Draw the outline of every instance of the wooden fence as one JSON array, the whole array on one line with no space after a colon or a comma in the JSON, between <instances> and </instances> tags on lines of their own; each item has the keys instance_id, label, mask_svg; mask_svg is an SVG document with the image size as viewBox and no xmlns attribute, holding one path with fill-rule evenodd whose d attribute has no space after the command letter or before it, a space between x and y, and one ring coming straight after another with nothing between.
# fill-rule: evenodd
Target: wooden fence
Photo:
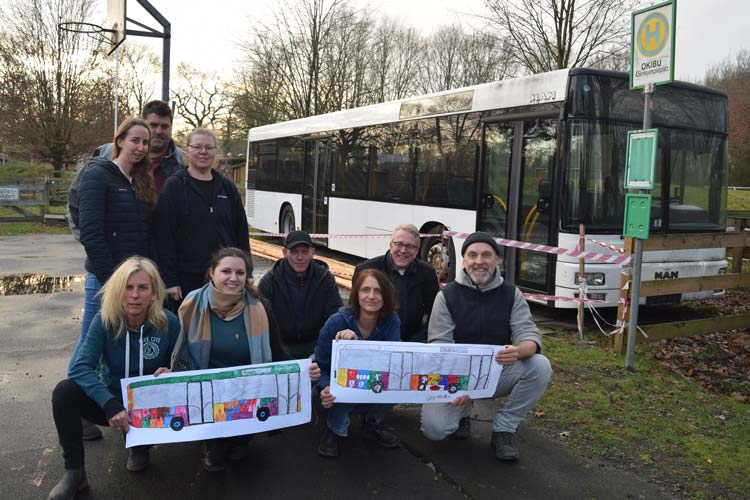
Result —
<instances>
[{"instance_id":1,"label":"wooden fence","mask_svg":"<svg viewBox=\"0 0 750 500\"><path fill-rule=\"evenodd\" d=\"M750 272L742 273L742 255L746 255L750 247L750 230L723 233L654 235L644 242L644 251L677 250L708 248L727 248L727 257L734 257L731 267L725 275L650 281L641 281L640 297L649 297L725 289L750 288ZM698 335L750 327L750 314L736 315L649 325L639 325L647 335L637 334L637 342L649 342L662 339ZM630 298L629 275L623 274L621 281L621 298L629 302ZM617 352L623 351L625 333L615 335L614 346ZM625 252L633 253L633 240L629 237L625 241ZM618 318L623 318L622 303L618 308ZM630 307L625 312L625 324L628 324Z\"/></svg>"},{"instance_id":2,"label":"wooden fence","mask_svg":"<svg viewBox=\"0 0 750 500\"><path fill-rule=\"evenodd\" d=\"M43 221L47 211L48 201L48 183L24 184L26 183L5 183L0 186L0 207L5 207L21 215L23 217L0 217L0 222L35 221ZM26 208L36 206L40 207L40 214L35 214Z\"/></svg>"}]
</instances>

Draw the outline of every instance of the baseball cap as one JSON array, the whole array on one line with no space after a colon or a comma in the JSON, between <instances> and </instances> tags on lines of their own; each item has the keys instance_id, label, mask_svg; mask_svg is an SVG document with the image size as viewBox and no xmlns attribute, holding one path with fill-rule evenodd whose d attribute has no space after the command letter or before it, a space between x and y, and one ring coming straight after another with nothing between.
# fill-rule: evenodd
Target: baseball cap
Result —
<instances>
[{"instance_id":1,"label":"baseball cap","mask_svg":"<svg viewBox=\"0 0 750 500\"><path fill-rule=\"evenodd\" d=\"M313 243L310 237L306 232L302 231L292 231L286 236L284 245L286 249L291 249L301 244L307 245L311 247L314 247Z\"/></svg>"}]
</instances>

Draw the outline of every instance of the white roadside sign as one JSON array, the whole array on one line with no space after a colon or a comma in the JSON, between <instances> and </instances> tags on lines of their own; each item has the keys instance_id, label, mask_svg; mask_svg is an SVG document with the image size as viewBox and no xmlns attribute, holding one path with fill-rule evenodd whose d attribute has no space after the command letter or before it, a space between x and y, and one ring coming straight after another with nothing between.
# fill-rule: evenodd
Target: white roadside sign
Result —
<instances>
[{"instance_id":1,"label":"white roadside sign","mask_svg":"<svg viewBox=\"0 0 750 500\"><path fill-rule=\"evenodd\" d=\"M648 83L657 85L671 83L674 78L674 63L676 15L676 0L662 3L632 13L630 87L634 89L641 88Z\"/></svg>"}]
</instances>

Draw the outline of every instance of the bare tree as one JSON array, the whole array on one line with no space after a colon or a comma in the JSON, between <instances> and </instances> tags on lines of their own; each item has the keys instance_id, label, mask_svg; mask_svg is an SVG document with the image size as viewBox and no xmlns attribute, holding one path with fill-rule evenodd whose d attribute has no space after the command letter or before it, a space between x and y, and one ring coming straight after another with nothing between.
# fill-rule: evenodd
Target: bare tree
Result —
<instances>
[{"instance_id":1,"label":"bare tree","mask_svg":"<svg viewBox=\"0 0 750 500\"><path fill-rule=\"evenodd\" d=\"M370 66L371 81L374 86L373 91L373 101L378 102L403 98L415 93L422 53L422 41L417 31L412 27L407 27L392 19L385 18L379 23L372 36L371 47L372 61Z\"/></svg>"},{"instance_id":2,"label":"bare tree","mask_svg":"<svg viewBox=\"0 0 750 500\"><path fill-rule=\"evenodd\" d=\"M224 90L224 84L220 78L197 69L187 63L180 63L177 68L178 85L172 96L176 103L176 113L184 119L193 128L210 126L214 128L220 128L221 122L224 117L228 102L227 96Z\"/></svg>"},{"instance_id":3,"label":"bare tree","mask_svg":"<svg viewBox=\"0 0 750 500\"><path fill-rule=\"evenodd\" d=\"M159 57L151 48L143 44L129 42L118 47L119 67L118 72L120 105L126 115L136 116L140 114L146 103L154 98L158 79L161 74L161 65Z\"/></svg>"},{"instance_id":4,"label":"bare tree","mask_svg":"<svg viewBox=\"0 0 750 500\"><path fill-rule=\"evenodd\" d=\"M629 28L629 13L635 3L631 0L619 2L608 0L485 0L485 5L489 12L485 17L503 38L507 38L511 56L520 68L530 73L536 73L583 65L597 66L615 54L625 51L627 47Z\"/></svg>"},{"instance_id":5,"label":"bare tree","mask_svg":"<svg viewBox=\"0 0 750 500\"><path fill-rule=\"evenodd\" d=\"M1 15L4 34L0 39L0 90L5 109L5 117L12 116L14 121L11 126L17 139L33 153L49 160L57 172L78 155L111 138L112 113L108 104L111 100L111 83L97 70L100 60L95 46L85 45L92 40L83 35L69 33L57 29L60 22L90 20L94 0L13 0L2 8Z\"/></svg>"}]
</instances>

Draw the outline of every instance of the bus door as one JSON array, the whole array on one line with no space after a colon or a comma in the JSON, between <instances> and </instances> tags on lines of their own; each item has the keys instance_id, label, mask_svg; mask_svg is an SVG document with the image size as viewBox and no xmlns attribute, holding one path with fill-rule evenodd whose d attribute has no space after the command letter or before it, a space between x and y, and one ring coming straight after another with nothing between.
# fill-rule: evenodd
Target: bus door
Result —
<instances>
[{"instance_id":1,"label":"bus door","mask_svg":"<svg viewBox=\"0 0 750 500\"><path fill-rule=\"evenodd\" d=\"M188 417L189 425L194 425L204 423L211 423L214 421L213 416L213 390L212 383L208 381L202 382L191 382L187 384L187 391Z\"/></svg>"},{"instance_id":2,"label":"bus door","mask_svg":"<svg viewBox=\"0 0 750 500\"><path fill-rule=\"evenodd\" d=\"M524 121L523 127L521 163L519 173L517 229L516 234L512 239L538 244L551 245L553 236L552 217L552 183L557 141L557 121L552 119L536 119ZM549 292L554 278L550 271L552 260L552 254L518 249L516 253L515 280L518 285L526 288L543 292Z\"/></svg>"},{"instance_id":3,"label":"bus door","mask_svg":"<svg viewBox=\"0 0 750 500\"><path fill-rule=\"evenodd\" d=\"M309 233L328 233L328 224L329 197L332 175L332 168L334 157L334 145L330 139L314 139L305 142L305 153L302 210L302 229ZM315 239L315 243L328 246L328 239Z\"/></svg>"},{"instance_id":4,"label":"bus door","mask_svg":"<svg viewBox=\"0 0 750 500\"><path fill-rule=\"evenodd\" d=\"M495 236L522 241L549 245L552 237L551 226L551 204L553 169L556 147L556 121L552 119L532 119L520 121L485 124L478 215L478 228ZM549 273L550 255L508 247L501 247L505 277L523 287L547 293L551 277Z\"/></svg>"}]
</instances>

